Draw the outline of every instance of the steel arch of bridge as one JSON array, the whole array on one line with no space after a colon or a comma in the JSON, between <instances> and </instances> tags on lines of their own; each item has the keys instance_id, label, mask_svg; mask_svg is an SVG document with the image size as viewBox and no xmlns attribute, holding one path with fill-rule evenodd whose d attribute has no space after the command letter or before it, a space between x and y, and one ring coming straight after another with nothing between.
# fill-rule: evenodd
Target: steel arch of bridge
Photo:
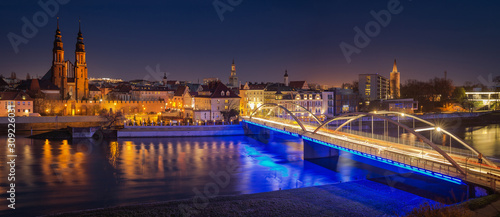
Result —
<instances>
[{"instance_id":1,"label":"steel arch of bridge","mask_svg":"<svg viewBox=\"0 0 500 217\"><path fill-rule=\"evenodd\" d=\"M474 147L470 146L462 140L455 135L448 131L442 128L440 128L443 133L449 136L457 141L475 154L478 155L481 153L476 149ZM434 128L439 127L434 124L430 122L420 118L412 115L406 114L400 112L388 111L382 111L378 113L385 114L395 114L400 115L404 114L404 115L427 124ZM484 156L483 159L488 165L495 167L497 167L496 164L493 163L486 158Z\"/></svg>"},{"instance_id":2,"label":"steel arch of bridge","mask_svg":"<svg viewBox=\"0 0 500 217\"><path fill-rule=\"evenodd\" d=\"M273 110L275 108L281 108L286 112L292 117L294 118L294 119L304 132L307 132L307 130L299 119L290 111L286 108L282 106L275 103L265 103L256 108L251 114L249 118L251 119L256 112L262 108L266 106L273 106Z\"/></svg>"},{"instance_id":3,"label":"steel arch of bridge","mask_svg":"<svg viewBox=\"0 0 500 217\"><path fill-rule=\"evenodd\" d=\"M292 105L298 106L308 113L309 114L321 125L322 123L320 119L313 113L307 109L303 106L299 104L293 103L289 103ZM300 111L295 111L297 112L291 111L293 113L300 113Z\"/></svg>"},{"instance_id":4,"label":"steel arch of bridge","mask_svg":"<svg viewBox=\"0 0 500 217\"><path fill-rule=\"evenodd\" d=\"M371 117L382 119L401 127L406 130L410 133L414 135L425 143L430 146L436 151L440 154L458 170L462 175L466 175L465 171L460 167L456 161L452 159L449 155L438 147L428 139L421 134L416 132L412 129L405 125L386 117L377 114L371 113L353 112L355 113L349 113L339 116L336 118L332 119L325 122L312 132L316 134L319 129L334 121L338 120L337 118L340 118L352 115L356 115L335 129L337 131L347 124L353 121L366 116L373 116Z\"/></svg>"},{"instance_id":5,"label":"steel arch of bridge","mask_svg":"<svg viewBox=\"0 0 500 217\"><path fill-rule=\"evenodd\" d=\"M343 120L347 120L342 124L335 129L336 132L343 127L351 122L363 117L369 116L385 120L400 127L401 127L418 138L431 147L440 154L458 170L461 174L465 175L465 172L462 167L445 152L436 145L424 136L407 126L382 115L389 114L403 115L412 118L428 125L435 128L438 126L430 122L415 116L399 112L389 111L379 111L378 114L372 113L356 112L352 113L348 113L341 115L329 120L327 120L322 123L317 116L300 105L291 103L300 107L313 116L316 121L321 124L312 132L314 134L322 128L328 124L334 121ZM252 112L250 119L257 111L263 107L268 106L279 107L283 109L294 118L294 119L302 129L304 132L308 132L301 121L290 111L286 108L282 106L275 103L266 103L261 105ZM442 132L454 139L471 151L479 156L480 152L475 149L456 136L445 129L441 129ZM494 163L483 157L483 159L489 166L497 167Z\"/></svg>"},{"instance_id":6,"label":"steel arch of bridge","mask_svg":"<svg viewBox=\"0 0 500 217\"><path fill-rule=\"evenodd\" d=\"M254 114L260 109L267 106L271 106L275 107L273 109L278 107L282 108L295 119L299 122L298 119L293 113L298 113L289 110L283 106L280 105L275 103L264 103L258 107L251 113L250 118L251 119ZM304 110L304 112L308 113L309 114L321 125L322 123L320 119L313 113L301 105L294 103L290 103L291 105L298 106ZM306 131L305 129L304 131Z\"/></svg>"},{"instance_id":7,"label":"steel arch of bridge","mask_svg":"<svg viewBox=\"0 0 500 217\"><path fill-rule=\"evenodd\" d=\"M432 127L437 128L438 126L428 121L412 115L404 113L391 111L380 111L372 115L375 113L363 113L359 112L355 113L350 113L336 117L336 118L329 120L322 124L323 125L319 127L312 133L316 133L320 128L329 123L341 119L349 119L341 125L334 130L337 131L349 123L360 118L367 116L373 116L384 117L377 114L383 115L388 114L394 114L409 117L419 121L428 125ZM455 135L450 132L446 130L441 128L441 131L445 134L449 136L457 141L475 154L479 156L480 152L466 143ZM488 159L483 157L483 159L487 165L497 167L497 165L493 163ZM360 114L351 118L345 117L353 114ZM404 127L398 122L396 122L398 126ZM391 119L381 118L383 119L392 121ZM414 132L420 135L421 134L412 130ZM431 147L435 149L432 145ZM407 127L406 125L403 126ZM395 122L390 122L393 123Z\"/></svg>"}]
</instances>

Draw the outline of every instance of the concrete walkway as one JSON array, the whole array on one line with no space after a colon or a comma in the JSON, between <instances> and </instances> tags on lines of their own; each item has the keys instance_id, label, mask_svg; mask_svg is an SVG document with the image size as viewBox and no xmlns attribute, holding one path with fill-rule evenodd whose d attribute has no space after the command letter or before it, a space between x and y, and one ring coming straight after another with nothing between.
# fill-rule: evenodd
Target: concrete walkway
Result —
<instances>
[{"instance_id":1,"label":"concrete walkway","mask_svg":"<svg viewBox=\"0 0 500 217\"><path fill-rule=\"evenodd\" d=\"M478 217L491 217L500 216L500 200L498 200L480 209L474 211Z\"/></svg>"}]
</instances>

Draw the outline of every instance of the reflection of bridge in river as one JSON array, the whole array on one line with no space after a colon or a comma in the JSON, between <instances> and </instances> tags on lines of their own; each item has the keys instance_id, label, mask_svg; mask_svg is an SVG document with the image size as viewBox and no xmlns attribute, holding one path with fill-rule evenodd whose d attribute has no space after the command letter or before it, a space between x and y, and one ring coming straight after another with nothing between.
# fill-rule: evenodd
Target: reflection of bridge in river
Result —
<instances>
[{"instance_id":1,"label":"reflection of bridge in river","mask_svg":"<svg viewBox=\"0 0 500 217\"><path fill-rule=\"evenodd\" d=\"M440 126L412 115L396 112L382 111L371 113L363 113L359 112L345 114L323 122L304 108L296 104L282 105L268 103L260 106L248 117L244 117L244 126L248 130L251 125L302 138L304 142L304 158L315 158L330 157L340 150L399 167L422 174L459 184L474 184L488 187L495 190L500 190L496 183L500 181L500 168L462 140L446 130L444 126ZM304 113L308 113L312 118L307 122L300 119L293 115L300 111Z\"/></svg>"}]
</instances>

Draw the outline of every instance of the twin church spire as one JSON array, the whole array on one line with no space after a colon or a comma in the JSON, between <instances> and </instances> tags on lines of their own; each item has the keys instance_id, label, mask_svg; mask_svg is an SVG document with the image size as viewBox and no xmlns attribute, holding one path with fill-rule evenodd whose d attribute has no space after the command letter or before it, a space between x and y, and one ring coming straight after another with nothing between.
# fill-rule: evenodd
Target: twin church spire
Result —
<instances>
[{"instance_id":1,"label":"twin church spire","mask_svg":"<svg viewBox=\"0 0 500 217\"><path fill-rule=\"evenodd\" d=\"M88 77L87 70L85 46L83 42L83 35L81 31L81 22L79 18L79 31L77 35L77 40L75 48L75 61L73 65L70 61L65 61L64 56L64 51L61 32L59 25L59 18L57 18L57 26L54 43L53 52L53 61L51 71L52 72L51 79L52 83L60 89L60 95L62 100L73 99L80 100L87 99L89 95L88 86Z\"/></svg>"}]
</instances>

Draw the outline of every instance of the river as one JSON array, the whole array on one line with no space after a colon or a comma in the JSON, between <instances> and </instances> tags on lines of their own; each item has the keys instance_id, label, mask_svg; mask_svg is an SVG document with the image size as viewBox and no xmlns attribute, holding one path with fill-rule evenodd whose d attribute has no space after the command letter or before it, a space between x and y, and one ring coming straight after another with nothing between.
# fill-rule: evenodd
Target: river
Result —
<instances>
[{"instance_id":1,"label":"river","mask_svg":"<svg viewBox=\"0 0 500 217\"><path fill-rule=\"evenodd\" d=\"M203 191L206 186L216 182L213 177L227 172L232 173L226 187L218 189L217 195L246 194L329 184L373 177L379 177L394 173L366 162L358 157L343 154L333 162L323 163L323 166L301 159L302 149L298 139L284 139L276 138L269 144L262 143L253 138L244 136L224 137L156 138L144 139L129 139L110 141L105 140L99 141L85 139L76 141L39 140L23 138L18 134L16 145L16 215L21 216L30 216L111 206L189 198L193 198L196 191ZM500 157L499 124L480 127L464 128L460 136L487 156ZM8 166L4 162L0 165L1 197L6 199ZM13 213L7 208L7 200L1 199L0 215ZM7 152L6 139L4 135L0 141L2 153ZM7 162L6 155L1 154L0 161Z\"/></svg>"}]
</instances>

